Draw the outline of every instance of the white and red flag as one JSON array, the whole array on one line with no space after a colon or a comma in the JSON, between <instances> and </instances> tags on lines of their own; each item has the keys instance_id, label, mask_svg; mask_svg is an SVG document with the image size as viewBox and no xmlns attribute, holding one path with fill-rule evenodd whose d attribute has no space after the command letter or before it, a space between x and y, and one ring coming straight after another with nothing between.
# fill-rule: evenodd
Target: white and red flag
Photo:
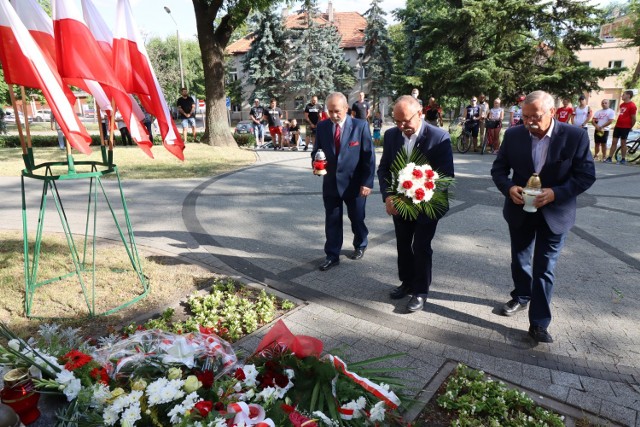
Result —
<instances>
[{"instance_id":1,"label":"white and red flag","mask_svg":"<svg viewBox=\"0 0 640 427\"><path fill-rule=\"evenodd\" d=\"M56 63L56 52L52 20L37 2L36 0L22 0L11 3L25 26L45 55L49 55L53 63ZM79 87L91 93L103 112L112 110L111 104L109 98L101 87L97 82L89 80L71 79L62 79L66 84ZM72 91L65 85L67 97L72 104L75 103L76 98Z\"/></svg>"},{"instance_id":2,"label":"white and red flag","mask_svg":"<svg viewBox=\"0 0 640 427\"><path fill-rule=\"evenodd\" d=\"M148 57L144 44L140 38L133 17L130 5L128 0L118 0L117 9L116 27L113 41L114 61L114 68L117 76L129 93L137 94L142 104L148 112L157 118L164 145L170 152L181 160L184 160L184 144L170 114L169 109Z\"/></svg>"},{"instance_id":3,"label":"white and red flag","mask_svg":"<svg viewBox=\"0 0 640 427\"><path fill-rule=\"evenodd\" d=\"M8 0L0 0L0 61L2 65L6 83L41 89L56 120L72 147L85 154L91 154L89 146L91 138L84 127L80 122L66 96L62 79L56 69L49 56L44 54L21 20Z\"/></svg>"},{"instance_id":4,"label":"white and red flag","mask_svg":"<svg viewBox=\"0 0 640 427\"><path fill-rule=\"evenodd\" d=\"M60 73L63 77L68 78L91 80L99 82L108 97L114 100L133 139L146 154L153 158L151 151L152 144L142 125L134 115L132 101L113 71L111 65L105 57L98 43L85 23L79 10L74 3L67 0L53 0L54 21L53 19L56 50L56 59Z\"/></svg>"}]
</instances>

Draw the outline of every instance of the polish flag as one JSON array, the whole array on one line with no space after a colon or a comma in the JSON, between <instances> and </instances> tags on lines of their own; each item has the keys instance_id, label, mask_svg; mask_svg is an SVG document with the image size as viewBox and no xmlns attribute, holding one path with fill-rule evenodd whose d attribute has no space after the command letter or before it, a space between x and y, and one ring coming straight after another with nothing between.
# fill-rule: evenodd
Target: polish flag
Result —
<instances>
[{"instance_id":1,"label":"polish flag","mask_svg":"<svg viewBox=\"0 0 640 427\"><path fill-rule=\"evenodd\" d=\"M79 120L65 95L64 85L60 76L49 59L44 55L8 0L0 0L0 60L4 72L5 80L8 84L13 84L40 89L46 99L51 111L71 146L84 154L91 154L90 146L91 138Z\"/></svg>"},{"instance_id":2,"label":"polish flag","mask_svg":"<svg viewBox=\"0 0 640 427\"><path fill-rule=\"evenodd\" d=\"M18 15L34 39L45 55L49 55L53 64L56 64L56 52L52 19L49 17L36 0L20 0L12 4ZM79 87L92 94L103 112L112 110L110 100L104 91L97 82L88 80L70 79L63 79L66 84ZM76 98L72 91L66 86L67 97L72 104L76 102Z\"/></svg>"},{"instance_id":3,"label":"polish flag","mask_svg":"<svg viewBox=\"0 0 640 427\"><path fill-rule=\"evenodd\" d=\"M118 0L116 26L113 42L114 57L114 67L117 76L128 92L137 94L146 110L157 118L164 145L172 154L181 160L184 160L184 144L172 119L160 86L149 60L144 43L140 38L133 17L130 5L128 0Z\"/></svg>"},{"instance_id":4,"label":"polish flag","mask_svg":"<svg viewBox=\"0 0 640 427\"><path fill-rule=\"evenodd\" d=\"M56 55L58 68L62 76L69 78L92 80L99 83L109 98L114 100L119 111L134 140L145 153L153 158L151 151L153 145L139 120L134 116L132 103L131 99L116 77L110 64L106 59L99 45L86 25L80 12L73 2L66 0L53 0L54 20L54 29L56 48Z\"/></svg>"}]
</instances>

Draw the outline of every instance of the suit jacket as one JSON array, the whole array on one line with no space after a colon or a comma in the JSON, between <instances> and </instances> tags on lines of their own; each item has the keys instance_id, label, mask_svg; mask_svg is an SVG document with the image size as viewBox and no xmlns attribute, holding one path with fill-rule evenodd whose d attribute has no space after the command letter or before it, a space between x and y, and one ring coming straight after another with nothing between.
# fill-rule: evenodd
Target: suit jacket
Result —
<instances>
[{"instance_id":1,"label":"suit jacket","mask_svg":"<svg viewBox=\"0 0 640 427\"><path fill-rule=\"evenodd\" d=\"M422 120L422 126L414 146L414 150L419 150L426 158L430 166L439 173L450 177L454 177L454 173L453 156L449 134L445 131ZM386 131L384 135L384 147L377 173L383 200L384 201L389 194L389 188L392 178L391 166L399 151L404 148L404 138L402 132L397 126ZM429 219L426 215L422 214L416 219L420 222L425 222L433 220L439 220L448 210L448 204L447 208L433 219Z\"/></svg>"},{"instance_id":2,"label":"suit jacket","mask_svg":"<svg viewBox=\"0 0 640 427\"><path fill-rule=\"evenodd\" d=\"M341 147L338 157L336 153L334 139L333 122L329 120L320 121L317 126L316 133L316 142L311 153L312 163L319 148L325 153L327 161L326 168L327 172L323 180L323 196L340 197L345 199L358 197L361 185L373 189L375 170L375 153L368 123L363 120L355 119L347 116L341 134Z\"/></svg>"},{"instance_id":3,"label":"suit jacket","mask_svg":"<svg viewBox=\"0 0 640 427\"><path fill-rule=\"evenodd\" d=\"M555 195L555 201L539 209L552 232L556 234L566 233L574 225L576 216L576 197L587 189L595 182L595 167L587 133L584 129L555 121L545 163L539 175L543 188L551 188ZM525 187L527 181L534 172L531 137L528 130L522 125L507 129L503 142L491 170L493 180L497 187L506 197L503 212L504 218L510 225L518 227L529 213L523 211L523 206L514 204L509 196L509 189L514 185Z\"/></svg>"}]
</instances>

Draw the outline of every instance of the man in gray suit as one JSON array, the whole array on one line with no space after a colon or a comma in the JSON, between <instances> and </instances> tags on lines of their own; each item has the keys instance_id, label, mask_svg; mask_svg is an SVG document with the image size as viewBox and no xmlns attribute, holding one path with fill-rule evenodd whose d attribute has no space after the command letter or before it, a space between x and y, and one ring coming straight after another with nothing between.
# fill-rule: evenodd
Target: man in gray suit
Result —
<instances>
[{"instance_id":1,"label":"man in gray suit","mask_svg":"<svg viewBox=\"0 0 640 427\"><path fill-rule=\"evenodd\" d=\"M377 172L383 200L385 204L387 213L393 217L397 245L399 278L402 284L390 293L391 299L401 299L411 293L412 297L407 305L408 312L415 312L423 309L432 279L432 253L431 242L434 236L439 219L445 214L448 208L438 212L435 218L430 218L421 213L416 220L406 220L401 217L393 204L389 193L392 176L391 167L400 150L405 150L410 154L415 150L420 151L434 170L449 177L454 177L453 158L449 133L428 123L422 117L422 109L420 104L414 97L406 95L399 98L394 106L393 115L397 127L385 131L384 148L379 167Z\"/></svg>"}]
</instances>

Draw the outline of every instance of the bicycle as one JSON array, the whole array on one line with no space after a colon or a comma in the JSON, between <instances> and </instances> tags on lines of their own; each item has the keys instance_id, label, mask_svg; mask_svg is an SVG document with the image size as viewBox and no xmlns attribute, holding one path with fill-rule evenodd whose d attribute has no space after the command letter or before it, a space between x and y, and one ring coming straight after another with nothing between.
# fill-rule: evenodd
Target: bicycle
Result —
<instances>
[{"instance_id":1,"label":"bicycle","mask_svg":"<svg viewBox=\"0 0 640 427\"><path fill-rule=\"evenodd\" d=\"M491 154L495 151L494 147L496 142L493 139L493 132L488 132L500 126L500 122L497 120L486 120L485 131L480 153L483 155L488 149Z\"/></svg>"},{"instance_id":2,"label":"bicycle","mask_svg":"<svg viewBox=\"0 0 640 427\"><path fill-rule=\"evenodd\" d=\"M460 117L454 121L450 125L449 130L452 140L455 140L456 150L461 153L466 153L470 149L472 141L472 135L471 131L467 127L467 123L470 121L466 121L463 117ZM453 136L458 132L458 128L461 128L459 135Z\"/></svg>"},{"instance_id":3,"label":"bicycle","mask_svg":"<svg viewBox=\"0 0 640 427\"><path fill-rule=\"evenodd\" d=\"M634 139L636 140L626 141L626 147L627 149L625 162L632 163L640 159L640 139ZM614 154L615 159L618 163L622 160L621 153L621 146L617 148Z\"/></svg>"}]
</instances>

